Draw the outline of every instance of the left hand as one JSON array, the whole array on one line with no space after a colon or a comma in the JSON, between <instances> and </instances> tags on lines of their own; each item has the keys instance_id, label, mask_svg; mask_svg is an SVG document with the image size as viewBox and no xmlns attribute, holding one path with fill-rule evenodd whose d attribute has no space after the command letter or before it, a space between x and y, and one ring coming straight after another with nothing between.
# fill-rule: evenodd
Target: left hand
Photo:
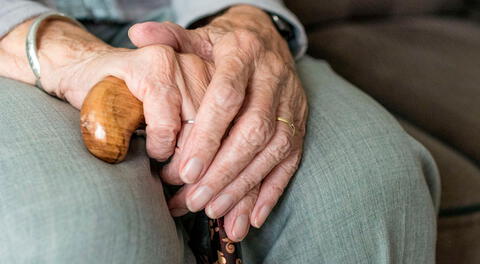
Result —
<instances>
[{"instance_id":1,"label":"left hand","mask_svg":"<svg viewBox=\"0 0 480 264\"><path fill-rule=\"evenodd\" d=\"M257 228L263 224L298 167L301 156L307 113L306 97L294 67L294 62L286 42L281 38L267 14L252 6L240 5L231 8L204 27L193 30L186 30L175 24L150 22L134 25L129 32L132 42L140 47L155 44L170 45L179 52L195 54L213 63L215 70L190 132L181 151L162 172L162 178L171 183L189 183L169 201L172 214L178 216L187 212L186 208L194 212L206 208L207 216L217 218L225 215L225 225L228 236L235 241L240 241L246 236L250 223ZM295 131L285 123L277 121L277 116L289 120L295 125Z\"/></svg>"}]
</instances>

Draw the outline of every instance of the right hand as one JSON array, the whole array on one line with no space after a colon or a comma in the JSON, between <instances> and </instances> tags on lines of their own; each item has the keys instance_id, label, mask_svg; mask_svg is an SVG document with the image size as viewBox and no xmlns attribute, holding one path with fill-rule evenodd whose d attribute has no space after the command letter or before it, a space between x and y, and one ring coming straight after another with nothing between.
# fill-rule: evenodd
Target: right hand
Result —
<instances>
[{"instance_id":1,"label":"right hand","mask_svg":"<svg viewBox=\"0 0 480 264\"><path fill-rule=\"evenodd\" d=\"M125 81L133 95L143 103L147 134L147 151L151 157L161 161L167 159L174 151L182 119L193 119L210 79L213 67L194 55L178 54L167 45L154 45L134 50L113 48L81 28L68 22L57 20L50 20L43 24L37 35L37 52L41 66L41 82L45 91L67 101L79 110L87 94L93 86L107 76L112 75ZM28 30L33 21L33 18L17 26L0 40L0 76L9 78L31 84L35 84L35 78L29 66L25 51L25 41Z\"/></svg>"},{"instance_id":2,"label":"right hand","mask_svg":"<svg viewBox=\"0 0 480 264\"><path fill-rule=\"evenodd\" d=\"M85 49L80 56L62 63L57 62L63 57L56 58L53 64L50 59L39 57L42 64L42 84L47 91L65 99L76 108L80 108L89 90L97 83L107 76L111 75L124 80L133 95L143 102L147 136L147 151L150 157L163 161L170 157L175 149L178 134L182 126L182 120L194 119L197 108L210 80L210 67L202 60L194 55L178 54L169 46L161 45L154 45L134 50L114 48L100 42L96 43L89 42L89 46L85 47L80 46L75 49ZM40 54L47 54L47 51L40 50ZM82 45L82 41L78 41L75 45Z\"/></svg>"}]
</instances>

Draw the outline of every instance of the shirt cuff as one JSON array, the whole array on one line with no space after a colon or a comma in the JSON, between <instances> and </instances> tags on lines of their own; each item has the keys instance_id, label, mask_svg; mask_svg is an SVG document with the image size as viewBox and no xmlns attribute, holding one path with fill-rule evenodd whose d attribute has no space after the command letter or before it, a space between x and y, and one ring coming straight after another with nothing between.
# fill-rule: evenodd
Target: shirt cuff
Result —
<instances>
[{"instance_id":1,"label":"shirt cuff","mask_svg":"<svg viewBox=\"0 0 480 264\"><path fill-rule=\"evenodd\" d=\"M33 17L40 15L40 14L48 12L52 10L38 3L30 1L5 1L0 1L0 4L2 4L0 11L0 39L18 25Z\"/></svg>"},{"instance_id":2,"label":"shirt cuff","mask_svg":"<svg viewBox=\"0 0 480 264\"><path fill-rule=\"evenodd\" d=\"M171 2L179 25L186 27L198 20L212 15L233 5L244 4L255 6L270 13L276 14L294 27L294 38L289 42L289 46L295 58L297 59L303 56L307 49L307 39L304 27L293 13L292 13L285 7L281 1L275 0L221 0L176 0Z\"/></svg>"}]
</instances>

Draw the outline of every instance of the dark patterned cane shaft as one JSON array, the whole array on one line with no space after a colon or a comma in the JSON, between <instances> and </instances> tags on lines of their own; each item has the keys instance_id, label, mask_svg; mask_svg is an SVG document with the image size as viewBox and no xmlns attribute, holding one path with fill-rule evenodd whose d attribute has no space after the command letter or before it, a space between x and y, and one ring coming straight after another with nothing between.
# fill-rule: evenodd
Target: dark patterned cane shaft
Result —
<instances>
[{"instance_id":1,"label":"dark patterned cane shaft","mask_svg":"<svg viewBox=\"0 0 480 264\"><path fill-rule=\"evenodd\" d=\"M225 231L224 226L224 218L220 218L215 220L211 219L209 220L210 226L210 232L214 234L215 238L211 240L215 242L216 247L212 246L212 251L215 247L217 257L216 258L216 262L211 262L213 263L224 264L222 263L229 264L242 264L241 255L241 250L240 243L236 243L229 239Z\"/></svg>"}]
</instances>

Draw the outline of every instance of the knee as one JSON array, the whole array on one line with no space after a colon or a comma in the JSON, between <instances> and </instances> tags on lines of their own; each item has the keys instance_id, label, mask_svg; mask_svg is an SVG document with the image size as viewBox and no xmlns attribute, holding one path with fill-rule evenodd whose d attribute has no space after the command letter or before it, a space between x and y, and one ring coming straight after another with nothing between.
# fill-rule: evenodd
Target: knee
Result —
<instances>
[{"instance_id":1,"label":"knee","mask_svg":"<svg viewBox=\"0 0 480 264\"><path fill-rule=\"evenodd\" d=\"M181 247L173 221L168 212L164 198L161 184L151 176L144 148L144 142L132 142L128 159L120 164L113 166L97 160L86 151L80 139L78 112L66 104L54 99L27 85L0 78L0 85L6 91L0 98L5 115L0 115L0 129L8 124L15 132L15 137L0 136L0 224L0 263L65 263L72 262L90 263L155 263L161 260L166 263L179 263Z\"/></svg>"},{"instance_id":2,"label":"knee","mask_svg":"<svg viewBox=\"0 0 480 264\"><path fill-rule=\"evenodd\" d=\"M385 130L364 127L364 133L350 134L347 130L338 131L329 138L324 134L322 140L313 145L305 145L304 161L286 193L284 209L290 211L291 223L309 223L307 228L302 228L308 233L316 247L323 243L329 243L339 248L358 247L366 239L374 243L366 249L365 256L380 257L379 254L393 254L393 258L402 257L397 255L408 250L413 254L419 253L412 245L433 249L435 242L436 217L433 199L426 180L427 177L437 177L434 163L426 150L397 126L391 126ZM330 230L328 236L324 230ZM428 251L433 254L434 250Z\"/></svg>"},{"instance_id":3,"label":"knee","mask_svg":"<svg viewBox=\"0 0 480 264\"><path fill-rule=\"evenodd\" d=\"M338 132L339 140L322 141L324 145L331 145L331 147L306 146L303 161L295 177L290 184L273 216L284 220L282 232L278 237L278 246L293 239L306 240L309 247L331 263L359 263L358 259L365 259L367 263L383 263L393 259L400 262L401 259L433 259L435 250L436 216L432 199L425 180L425 175L432 166L432 162L421 146L399 130L397 135L382 137L375 133L370 136L361 137L357 135L354 140L349 139L344 132ZM341 260L336 252L340 251L353 253L343 255ZM301 255L300 250L294 254Z\"/></svg>"},{"instance_id":4,"label":"knee","mask_svg":"<svg viewBox=\"0 0 480 264\"><path fill-rule=\"evenodd\" d=\"M303 200L303 204L308 206L310 211L315 214L326 214L325 210L351 214L361 212L372 214L376 213L386 215L390 212L401 208L405 209L414 210L420 214L434 211L438 181L435 164L428 152L417 142L408 135L394 122L389 125L380 125L365 124L365 126L357 126L353 132L339 127L330 133L325 133L313 141L307 139L303 161L292 183L291 191L295 192L294 196Z\"/></svg>"},{"instance_id":5,"label":"knee","mask_svg":"<svg viewBox=\"0 0 480 264\"><path fill-rule=\"evenodd\" d=\"M0 221L3 225L0 234L0 248L7 249L0 254L0 262L11 263L65 263L69 262L82 263L155 263L159 261L167 263L181 263L181 246L174 223L166 207L160 183L145 179L146 175L135 174L132 170L126 169L127 177L102 168L98 171L76 172L69 174L75 176L65 178L37 176L43 180L32 180L11 188L1 193ZM32 189L32 183L37 185Z\"/></svg>"},{"instance_id":6,"label":"knee","mask_svg":"<svg viewBox=\"0 0 480 264\"><path fill-rule=\"evenodd\" d=\"M337 141L333 138L320 142L315 145L305 146L304 158L298 171L269 220L265 225L266 234L276 234L275 239L263 238L262 234L256 236L272 243L269 256L294 258L300 260L322 259L329 263L375 263L398 262L407 259L409 263L429 263L434 259L436 226L436 216L432 200L425 179L432 161L420 146L401 130L397 130L398 134L380 138L377 130L376 136L358 136L346 137L345 132L337 131ZM293 250L287 254L284 249L286 245ZM299 241L293 249L292 241ZM307 247L308 254L304 255Z\"/></svg>"},{"instance_id":7,"label":"knee","mask_svg":"<svg viewBox=\"0 0 480 264\"><path fill-rule=\"evenodd\" d=\"M310 102L310 112L304 146L304 153L301 165L292 183L292 191L308 200L312 200L317 204L312 207L331 206L335 203L342 208L370 208L374 211L391 209L396 206L412 206L411 199L417 198L417 203L430 208L434 202L438 201L438 176L434 162L428 152L405 132L391 115L377 103L347 82L341 79L326 66L308 59L303 66L303 79ZM309 74L312 67L323 74L323 78L317 77L321 74Z\"/></svg>"}]
</instances>

